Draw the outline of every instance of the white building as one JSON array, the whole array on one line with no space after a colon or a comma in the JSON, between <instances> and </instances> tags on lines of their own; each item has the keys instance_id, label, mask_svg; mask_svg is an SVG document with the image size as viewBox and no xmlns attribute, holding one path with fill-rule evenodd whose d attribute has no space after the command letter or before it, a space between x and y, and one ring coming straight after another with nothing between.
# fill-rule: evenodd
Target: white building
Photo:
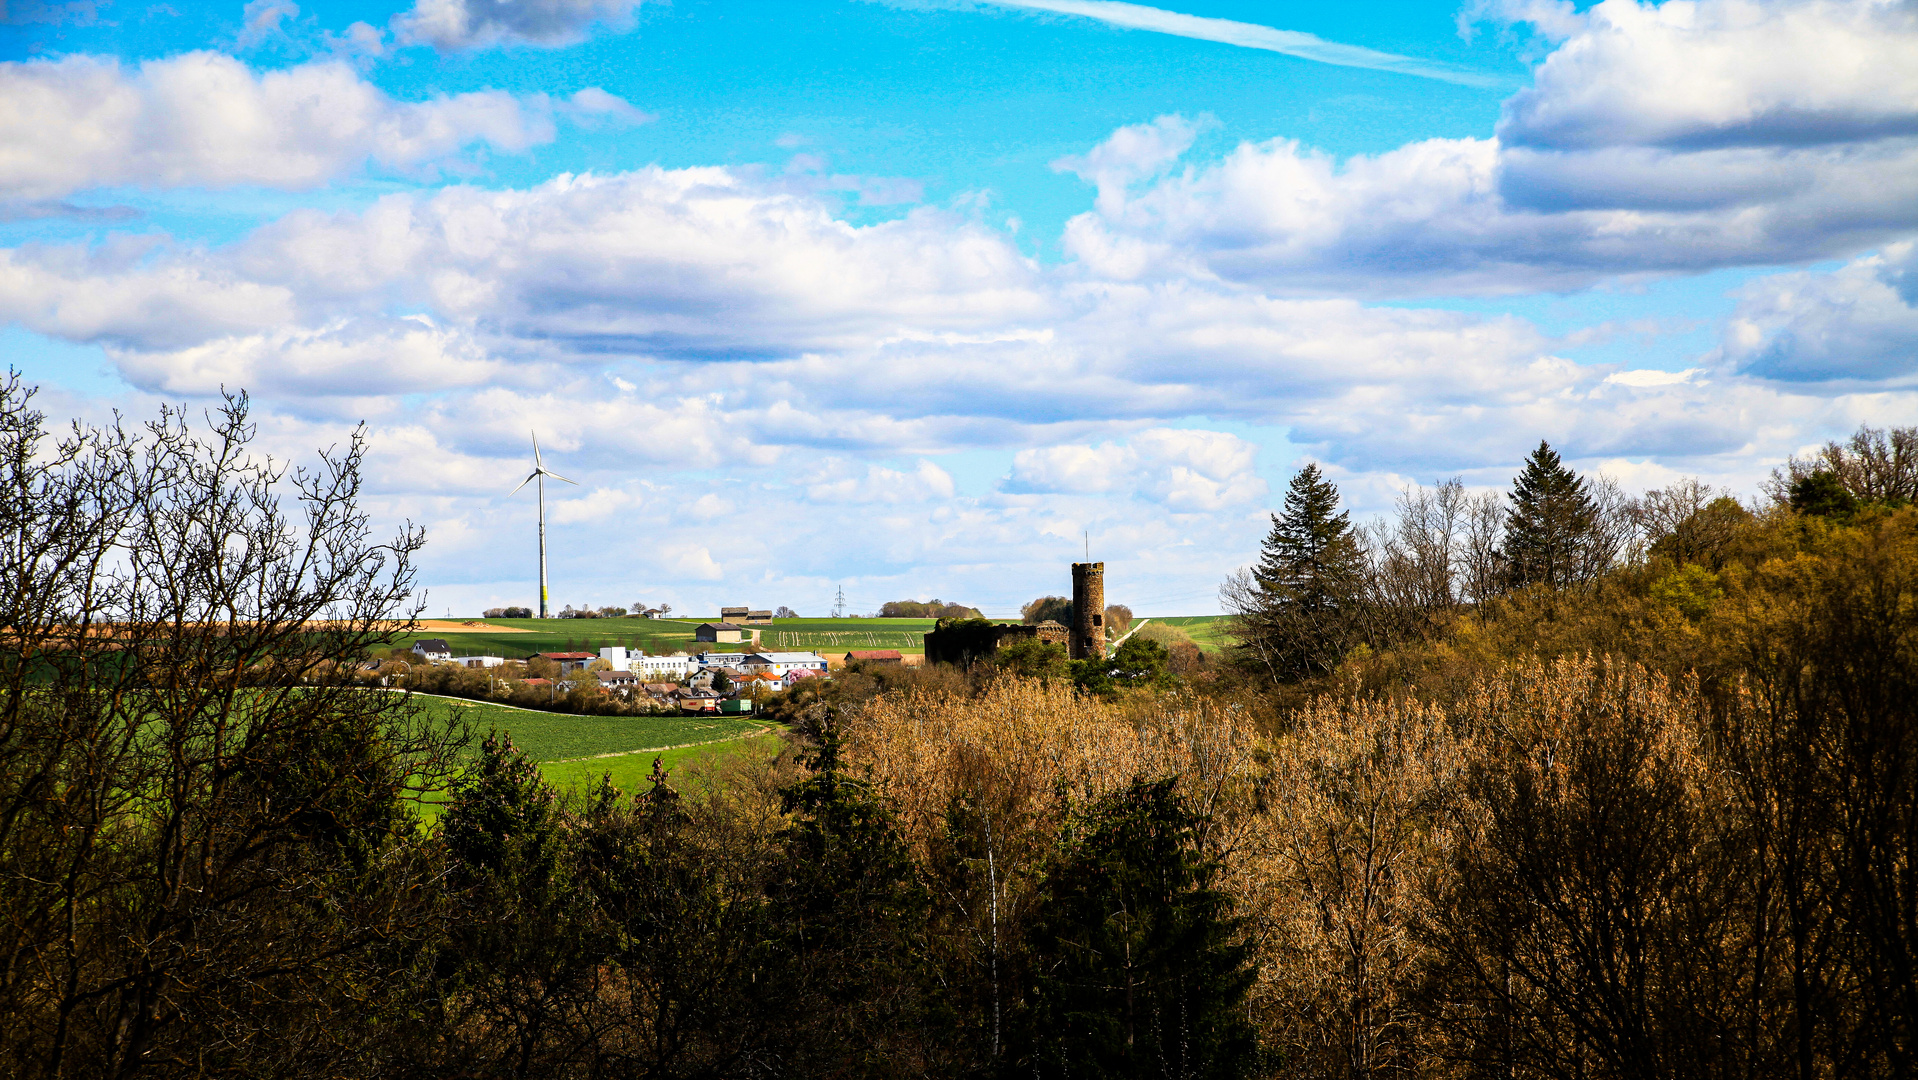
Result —
<instances>
[{"instance_id":1,"label":"white building","mask_svg":"<svg viewBox=\"0 0 1918 1080\"><path fill-rule=\"evenodd\" d=\"M487 668L498 667L504 663L504 657L476 655L470 656L452 657L450 662L468 668Z\"/></svg>"},{"instance_id":2,"label":"white building","mask_svg":"<svg viewBox=\"0 0 1918 1080\"><path fill-rule=\"evenodd\" d=\"M742 653L717 653L709 652L697 655L698 666L705 669L724 668L736 668L743 664L748 654Z\"/></svg>"},{"instance_id":3,"label":"white building","mask_svg":"<svg viewBox=\"0 0 1918 1080\"><path fill-rule=\"evenodd\" d=\"M411 651L424 660L435 661L443 661L452 659L450 647L444 639L423 639L416 642Z\"/></svg>"},{"instance_id":4,"label":"white building","mask_svg":"<svg viewBox=\"0 0 1918 1080\"><path fill-rule=\"evenodd\" d=\"M787 671L797 669L811 670L823 673L829 669L828 661L818 654L807 652L770 652L750 654L744 657L737 666L748 672L769 674L783 677Z\"/></svg>"},{"instance_id":5,"label":"white building","mask_svg":"<svg viewBox=\"0 0 1918 1080\"><path fill-rule=\"evenodd\" d=\"M698 665L694 658L685 655L657 656L634 653L628 657L626 669L637 674L656 678L663 677L676 682L683 681L697 670Z\"/></svg>"}]
</instances>

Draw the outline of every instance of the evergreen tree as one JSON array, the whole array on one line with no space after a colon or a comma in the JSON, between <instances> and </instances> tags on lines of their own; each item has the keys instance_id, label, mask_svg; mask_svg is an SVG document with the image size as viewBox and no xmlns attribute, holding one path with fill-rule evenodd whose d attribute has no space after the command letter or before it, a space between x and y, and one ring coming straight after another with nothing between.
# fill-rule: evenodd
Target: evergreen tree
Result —
<instances>
[{"instance_id":1,"label":"evergreen tree","mask_svg":"<svg viewBox=\"0 0 1918 1080\"><path fill-rule=\"evenodd\" d=\"M1032 945L1037 984L1024 1035L1023 1060L1012 1072L1034 1076L1227 1078L1240 1075L1251 1065L1257 1040L1240 1007L1253 979L1253 967L1230 898L1214 886L1219 864L1198 849L1197 818L1167 780L1137 781L1100 801L1067 832L1045 880Z\"/></svg>"},{"instance_id":2,"label":"evergreen tree","mask_svg":"<svg viewBox=\"0 0 1918 1080\"><path fill-rule=\"evenodd\" d=\"M1272 516L1273 526L1264 543L1254 577L1273 602L1311 615L1350 606L1362 576L1362 556L1347 513L1338 509L1340 498L1336 486L1322 475L1316 464L1307 464L1290 482L1282 514Z\"/></svg>"},{"instance_id":3,"label":"evergreen tree","mask_svg":"<svg viewBox=\"0 0 1918 1080\"><path fill-rule=\"evenodd\" d=\"M1583 480L1563 462L1549 444L1542 440L1517 478L1509 500L1503 555L1513 586L1540 584L1553 588L1562 588L1586 579L1600 567L1591 566L1598 522L1597 508Z\"/></svg>"},{"instance_id":4,"label":"evergreen tree","mask_svg":"<svg viewBox=\"0 0 1918 1080\"><path fill-rule=\"evenodd\" d=\"M921 990L925 964L923 934L930 903L912 855L894 822L891 804L868 782L842 770L838 718L829 711L817 721L815 751L801 759L811 775L779 790L790 823L779 835L783 867L769 895L784 925L768 944L769 971L786 1023L793 1028L788 1054L789 1075L854 1076L889 1073L886 1062L904 1062L906 1036L937 1022L927 1014Z\"/></svg>"},{"instance_id":5,"label":"evergreen tree","mask_svg":"<svg viewBox=\"0 0 1918 1080\"><path fill-rule=\"evenodd\" d=\"M1789 489L1789 505L1795 512L1845 521L1858 509L1858 501L1835 474L1826 470L1816 470L1793 482Z\"/></svg>"},{"instance_id":6,"label":"evergreen tree","mask_svg":"<svg viewBox=\"0 0 1918 1080\"><path fill-rule=\"evenodd\" d=\"M1249 573L1236 574L1228 600L1237 618L1242 657L1281 681L1297 680L1334 668L1358 629L1365 570L1364 556L1346 513L1340 511L1338 489L1310 463L1292 479L1282 513L1274 516L1258 562Z\"/></svg>"}]
</instances>

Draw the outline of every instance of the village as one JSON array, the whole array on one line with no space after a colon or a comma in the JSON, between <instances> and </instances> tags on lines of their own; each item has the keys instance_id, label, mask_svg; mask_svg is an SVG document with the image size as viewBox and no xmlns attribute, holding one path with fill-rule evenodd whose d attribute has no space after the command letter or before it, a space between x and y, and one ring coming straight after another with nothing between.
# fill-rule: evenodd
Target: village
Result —
<instances>
[{"instance_id":1,"label":"village","mask_svg":"<svg viewBox=\"0 0 1918 1080\"><path fill-rule=\"evenodd\" d=\"M814 652L758 650L760 631L745 624L770 622L770 613L750 612L744 608L724 608L721 621L701 623L695 629L695 641L717 647L696 653L651 654L624 646L604 646L595 651L541 651L518 660L498 655L458 655L444 638L422 638L409 651L415 662L483 670L503 681L531 688L546 688L555 697L582 686L638 704L645 703L684 714L751 714L760 700L811 679L828 679L834 666L906 664L910 659L896 649L853 650L830 657ZM747 647L738 651L720 651L727 645Z\"/></svg>"},{"instance_id":2,"label":"village","mask_svg":"<svg viewBox=\"0 0 1918 1080\"><path fill-rule=\"evenodd\" d=\"M924 655L909 655L897 649L854 649L841 654L760 649L761 629L774 623L774 613L745 607L722 607L720 620L700 623L693 629L693 641L714 648L654 655L628 645L602 645L595 651L535 651L520 659L494 654L457 654L446 637L422 637L403 653L409 676L413 664L483 671L489 675L489 689L503 682L508 692L545 690L552 702L581 690L657 711L676 711L683 715L751 715L763 700L812 679L831 679L834 667L954 663L963 667L1018 640L1031 639L1055 644L1074 659L1106 655L1108 631L1104 601L1104 563L1073 563L1072 629L1049 618L1030 625L996 624L984 619L939 621L939 628L926 636ZM386 676L386 664L374 662L368 666Z\"/></svg>"}]
</instances>

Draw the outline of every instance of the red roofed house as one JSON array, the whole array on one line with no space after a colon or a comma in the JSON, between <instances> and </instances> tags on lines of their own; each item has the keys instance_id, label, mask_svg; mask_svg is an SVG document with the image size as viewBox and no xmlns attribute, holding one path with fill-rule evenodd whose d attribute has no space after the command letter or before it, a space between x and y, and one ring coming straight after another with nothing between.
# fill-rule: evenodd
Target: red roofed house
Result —
<instances>
[{"instance_id":1,"label":"red roofed house","mask_svg":"<svg viewBox=\"0 0 1918 1080\"><path fill-rule=\"evenodd\" d=\"M597 654L585 652L542 652L533 655L554 661L559 667L559 671L562 675L585 667L594 660L599 658Z\"/></svg>"},{"instance_id":2,"label":"red roofed house","mask_svg":"<svg viewBox=\"0 0 1918 1080\"><path fill-rule=\"evenodd\" d=\"M845 663L849 665L855 662L860 662L886 664L903 664L903 655L897 650L856 650L846 653Z\"/></svg>"}]
</instances>

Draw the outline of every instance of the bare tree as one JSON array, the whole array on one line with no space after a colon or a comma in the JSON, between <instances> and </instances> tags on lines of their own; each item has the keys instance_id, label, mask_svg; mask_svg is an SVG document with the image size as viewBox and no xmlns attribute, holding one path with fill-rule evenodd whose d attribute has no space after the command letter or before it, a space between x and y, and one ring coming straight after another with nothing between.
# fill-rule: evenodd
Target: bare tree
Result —
<instances>
[{"instance_id":1,"label":"bare tree","mask_svg":"<svg viewBox=\"0 0 1918 1080\"><path fill-rule=\"evenodd\" d=\"M358 431L344 451L323 453L316 468L293 470L253 454L246 397L229 396L204 440L171 408L142 429L75 426L55 441L17 375L0 384L0 543L6 547L0 606L10 646L0 652L0 1040L15 1076L128 1076L168 1063L283 1074L330 1071L327 1062L366 1052L364 1027L329 1022L393 985L372 953L431 914L416 884L429 870L400 799L445 775L454 746L401 695L366 690L357 679L359 664L409 624L418 529L377 544L358 502L365 445Z\"/></svg>"},{"instance_id":2,"label":"bare tree","mask_svg":"<svg viewBox=\"0 0 1918 1080\"><path fill-rule=\"evenodd\" d=\"M1918 500L1918 426L1886 429L1862 426L1843 444L1833 440L1808 458L1791 457L1785 466L1775 469L1765 487L1766 493L1777 503L1788 503L1793 485L1817 472L1829 472L1856 498L1867 501Z\"/></svg>"}]
</instances>

